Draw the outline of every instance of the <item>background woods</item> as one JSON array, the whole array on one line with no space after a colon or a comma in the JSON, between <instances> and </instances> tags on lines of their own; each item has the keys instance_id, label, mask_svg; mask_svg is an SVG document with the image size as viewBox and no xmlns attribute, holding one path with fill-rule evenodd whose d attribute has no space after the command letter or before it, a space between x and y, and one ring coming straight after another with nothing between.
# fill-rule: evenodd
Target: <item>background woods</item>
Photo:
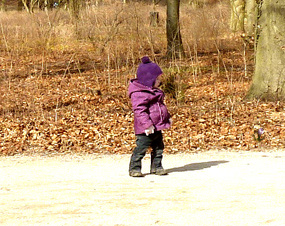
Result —
<instances>
[{"instance_id":1,"label":"background woods","mask_svg":"<svg viewBox=\"0 0 285 226\"><path fill-rule=\"evenodd\" d=\"M284 147L285 120L284 104L281 100L282 92L272 96L271 102L262 102L259 98L245 99L255 72L255 50L267 45L255 43L257 39L265 41L263 33L271 33L267 29L259 30L257 24L265 21L272 16L261 17L259 13L250 27L254 32L247 30L249 22L243 20L244 26L233 31L230 24L238 17L233 16L233 6L230 1L186 1L180 3L179 25L184 57L167 58L168 44L166 25L167 21L167 1L158 3L113 1L85 1L43 1L46 5L42 8L39 0L28 10L22 5L23 11L17 11L19 1L2 1L0 16L0 64L1 68L0 81L0 146L1 154L10 154L35 152L87 152L130 153L133 146L133 118L129 101L126 92L129 80L134 77L140 57L147 54L162 67L164 72L164 89L167 95L166 100L174 120L173 128L165 132L166 152L194 151L215 148L233 148L244 149ZM282 29L277 23L273 30L279 39L270 49L277 49L281 67L284 57L284 41ZM280 66L276 82L283 85L284 72ZM150 19L150 12L158 12L158 19L154 26ZM256 131L261 127L266 131L259 140ZM282 17L282 5L272 10ZM243 11L247 19L247 8L245 4Z\"/></svg>"}]
</instances>

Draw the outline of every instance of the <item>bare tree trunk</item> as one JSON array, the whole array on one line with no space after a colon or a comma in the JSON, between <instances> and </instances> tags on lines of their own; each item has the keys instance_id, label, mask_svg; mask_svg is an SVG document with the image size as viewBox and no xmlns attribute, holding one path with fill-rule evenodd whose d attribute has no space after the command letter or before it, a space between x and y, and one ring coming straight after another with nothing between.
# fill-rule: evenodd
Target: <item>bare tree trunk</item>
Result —
<instances>
[{"instance_id":1,"label":"bare tree trunk","mask_svg":"<svg viewBox=\"0 0 285 226\"><path fill-rule=\"evenodd\" d=\"M258 34L256 57L256 62L252 85L248 93L248 98L259 98L265 100L285 100L285 18L284 14L285 6L285 2L278 0L264 0L260 2L260 8L261 12L258 21L258 27L260 27Z\"/></svg>"},{"instance_id":2,"label":"bare tree trunk","mask_svg":"<svg viewBox=\"0 0 285 226\"><path fill-rule=\"evenodd\" d=\"M152 11L151 13L150 11L150 25L153 27L157 27L159 23L159 12Z\"/></svg>"},{"instance_id":3,"label":"bare tree trunk","mask_svg":"<svg viewBox=\"0 0 285 226\"><path fill-rule=\"evenodd\" d=\"M245 32L247 36L254 36L256 26L257 22L257 7L256 0L246 0L245 9L245 21L246 19L245 28Z\"/></svg>"},{"instance_id":4,"label":"bare tree trunk","mask_svg":"<svg viewBox=\"0 0 285 226\"><path fill-rule=\"evenodd\" d=\"M232 31L244 31L244 26L245 8L245 0L231 0L231 22L230 27Z\"/></svg>"},{"instance_id":5,"label":"bare tree trunk","mask_svg":"<svg viewBox=\"0 0 285 226\"><path fill-rule=\"evenodd\" d=\"M17 6L18 11L22 11L22 10L24 6L22 0L18 0L18 8Z\"/></svg>"},{"instance_id":6,"label":"bare tree trunk","mask_svg":"<svg viewBox=\"0 0 285 226\"><path fill-rule=\"evenodd\" d=\"M81 0L69 0L69 7L72 17L77 20L78 18L79 20L79 16L81 5Z\"/></svg>"},{"instance_id":7,"label":"bare tree trunk","mask_svg":"<svg viewBox=\"0 0 285 226\"><path fill-rule=\"evenodd\" d=\"M184 57L184 53L180 31L179 18L179 12L180 0L167 0L167 56L170 58L180 58Z\"/></svg>"},{"instance_id":8,"label":"bare tree trunk","mask_svg":"<svg viewBox=\"0 0 285 226\"><path fill-rule=\"evenodd\" d=\"M38 2L38 8L39 8L43 10L48 10L53 8L54 6L55 0L41 0L39 1Z\"/></svg>"},{"instance_id":9,"label":"bare tree trunk","mask_svg":"<svg viewBox=\"0 0 285 226\"><path fill-rule=\"evenodd\" d=\"M34 8L36 4L37 4L39 0L22 0L23 5L25 9L26 9L28 13L33 13Z\"/></svg>"},{"instance_id":10,"label":"bare tree trunk","mask_svg":"<svg viewBox=\"0 0 285 226\"><path fill-rule=\"evenodd\" d=\"M1 11L5 11L6 9L5 5L6 1L7 0L1 0Z\"/></svg>"},{"instance_id":11,"label":"bare tree trunk","mask_svg":"<svg viewBox=\"0 0 285 226\"><path fill-rule=\"evenodd\" d=\"M22 0L22 3L24 7L27 11L29 13L31 13L30 6L30 2L27 0Z\"/></svg>"}]
</instances>

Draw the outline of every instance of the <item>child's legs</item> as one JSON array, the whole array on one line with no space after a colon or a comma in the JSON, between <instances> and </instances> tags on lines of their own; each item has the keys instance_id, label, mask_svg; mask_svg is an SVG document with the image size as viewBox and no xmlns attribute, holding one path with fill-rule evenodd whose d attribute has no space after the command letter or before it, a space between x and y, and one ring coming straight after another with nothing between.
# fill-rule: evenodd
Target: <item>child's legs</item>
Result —
<instances>
[{"instance_id":1,"label":"child's legs","mask_svg":"<svg viewBox=\"0 0 285 226\"><path fill-rule=\"evenodd\" d=\"M130 160L129 171L132 171L141 172L141 168L142 166L141 161L145 155L148 148L151 146L152 140L149 136L143 135L137 135L136 144L137 145L133 151L132 155Z\"/></svg>"},{"instance_id":2,"label":"child's legs","mask_svg":"<svg viewBox=\"0 0 285 226\"><path fill-rule=\"evenodd\" d=\"M162 133L163 132L159 131L154 134L155 136L153 140L151 145L152 149L151 156L151 170L159 169L163 168L162 166L162 162L164 146Z\"/></svg>"}]
</instances>

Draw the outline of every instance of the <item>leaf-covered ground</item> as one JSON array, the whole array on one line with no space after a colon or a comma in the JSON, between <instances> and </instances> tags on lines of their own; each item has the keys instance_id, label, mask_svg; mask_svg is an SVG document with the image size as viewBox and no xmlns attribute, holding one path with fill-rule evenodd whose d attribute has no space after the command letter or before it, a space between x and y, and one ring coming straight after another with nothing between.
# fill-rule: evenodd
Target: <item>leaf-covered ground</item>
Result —
<instances>
[{"instance_id":1,"label":"leaf-covered ground","mask_svg":"<svg viewBox=\"0 0 285 226\"><path fill-rule=\"evenodd\" d=\"M131 153L135 140L133 132L133 117L129 100L127 93L128 81L135 76L132 70L125 68L118 70L106 70L100 69L100 62L90 62L83 58L67 56L63 59L51 58L49 64L41 65L41 59L30 62L26 59L17 62L9 61L8 57L1 58L0 95L0 149L1 155L11 155L19 153L41 152L46 153L62 152L109 153ZM250 84L252 69L251 63L247 63L246 71L242 53L232 51L219 54L214 53L200 54L194 64L192 60L180 62L177 70L171 70L169 65L162 65L166 76L172 74L179 83L176 93L176 99L167 94L166 103L173 117L173 125L171 129L164 132L165 143L166 147L165 152L169 153L186 152L216 148L226 149L227 148L249 150L260 148L285 148L285 105L281 102L274 102L248 101L244 99ZM260 127L266 131L258 142L255 132Z\"/></svg>"}]
</instances>

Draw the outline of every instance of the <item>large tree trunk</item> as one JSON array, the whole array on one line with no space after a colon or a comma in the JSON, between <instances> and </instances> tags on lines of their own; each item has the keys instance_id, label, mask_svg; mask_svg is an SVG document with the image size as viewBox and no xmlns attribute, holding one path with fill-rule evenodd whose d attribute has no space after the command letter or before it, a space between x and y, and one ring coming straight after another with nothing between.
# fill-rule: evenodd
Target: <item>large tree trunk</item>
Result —
<instances>
[{"instance_id":1,"label":"large tree trunk","mask_svg":"<svg viewBox=\"0 0 285 226\"><path fill-rule=\"evenodd\" d=\"M252 85L248 93L248 98L259 98L265 100L285 100L285 18L284 14L285 10L285 2L280 0L264 0L259 4L262 4L260 8L261 12L259 14L258 26L260 29L258 35L256 55L256 62Z\"/></svg>"},{"instance_id":2,"label":"large tree trunk","mask_svg":"<svg viewBox=\"0 0 285 226\"><path fill-rule=\"evenodd\" d=\"M180 31L179 18L179 12L180 0L167 0L167 56L170 58L180 58L184 57L184 53Z\"/></svg>"},{"instance_id":3,"label":"large tree trunk","mask_svg":"<svg viewBox=\"0 0 285 226\"><path fill-rule=\"evenodd\" d=\"M245 8L245 0L231 0L231 22L230 26L231 30L235 32L238 31L244 31L244 26Z\"/></svg>"}]
</instances>

